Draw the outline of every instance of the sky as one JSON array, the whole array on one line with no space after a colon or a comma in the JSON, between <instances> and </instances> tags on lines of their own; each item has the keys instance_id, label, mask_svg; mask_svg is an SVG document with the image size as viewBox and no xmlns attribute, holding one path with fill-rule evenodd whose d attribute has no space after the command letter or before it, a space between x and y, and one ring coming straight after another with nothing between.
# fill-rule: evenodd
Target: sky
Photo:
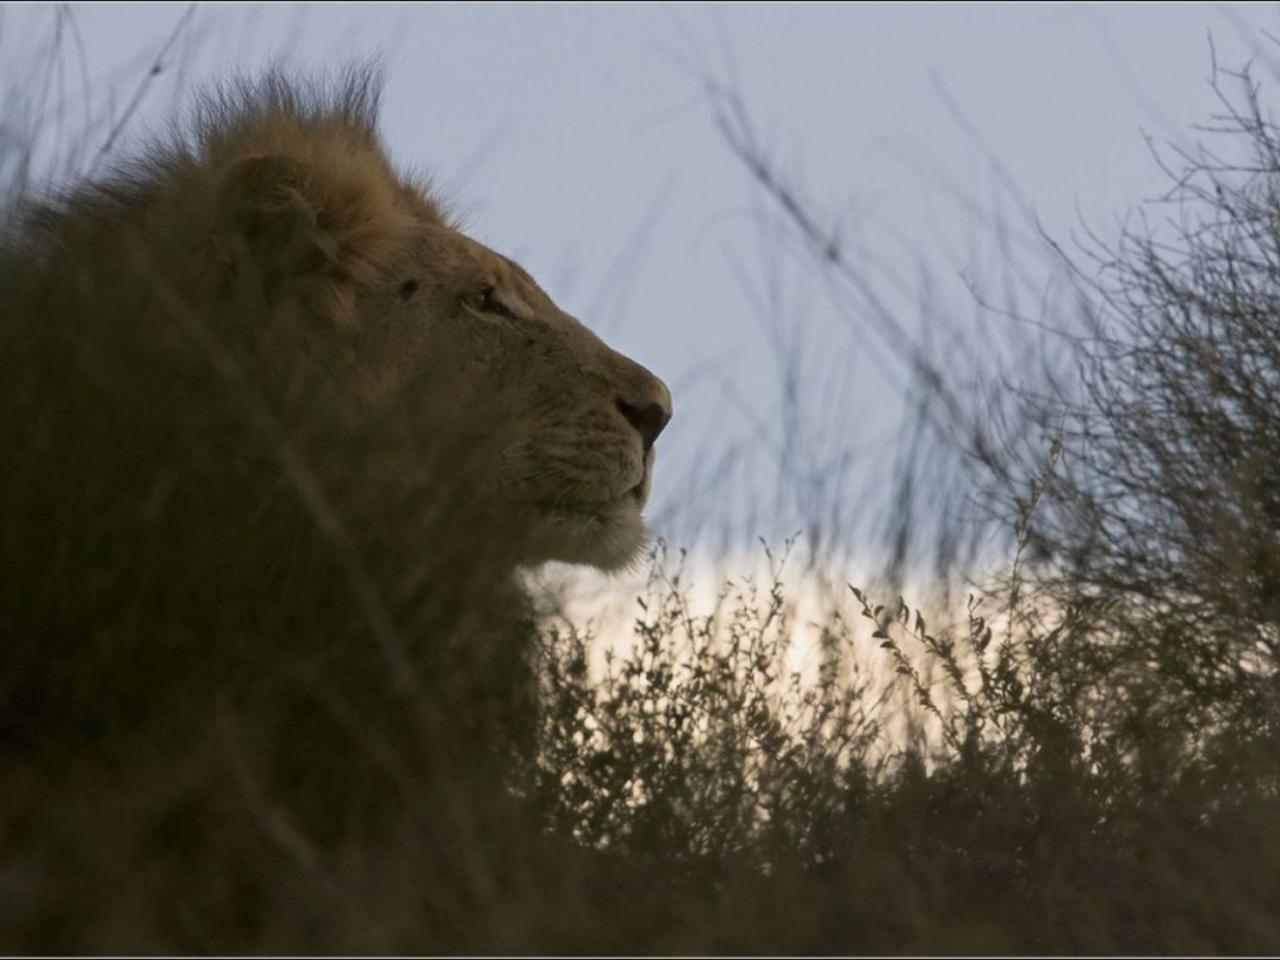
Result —
<instances>
[{"instance_id":1,"label":"sky","mask_svg":"<svg viewBox=\"0 0 1280 960\"><path fill-rule=\"evenodd\" d=\"M840 476L813 496L842 499L849 513L880 509L863 491L911 408L856 312L834 299L720 130L712 90L733 90L768 161L912 333L925 333L939 310L974 313L973 281L999 283L1005 266L998 225L1004 223L1022 250L1035 246L1030 217L1062 240L1088 225L1107 235L1125 213L1166 186L1147 140L1188 145L1217 107L1209 82L1212 59L1231 68L1268 53L1280 19L1273 5L1117 4L830 5L380 4L103 4L0 6L0 75L13 76L58 37L63 66L56 97L68 119L99 118L98 136L127 114L126 134L136 138L161 125L191 88L221 75L279 63L314 70L380 53L388 66L382 134L396 163L428 172L475 238L519 260L563 307L670 383L677 415L660 442L652 525L676 544L690 545L719 524L721 543L781 538L799 527L814 503L778 492L788 469L831 467ZM781 413L788 381L799 415ZM125 154L136 140L125 136L110 151ZM157 61L161 72L144 86L140 81Z\"/></svg>"}]
</instances>

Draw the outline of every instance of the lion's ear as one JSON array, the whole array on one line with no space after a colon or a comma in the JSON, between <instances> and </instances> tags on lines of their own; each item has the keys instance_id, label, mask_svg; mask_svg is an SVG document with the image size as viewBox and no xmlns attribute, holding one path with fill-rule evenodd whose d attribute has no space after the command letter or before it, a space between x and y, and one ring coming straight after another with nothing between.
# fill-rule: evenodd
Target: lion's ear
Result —
<instances>
[{"instance_id":1,"label":"lion's ear","mask_svg":"<svg viewBox=\"0 0 1280 960\"><path fill-rule=\"evenodd\" d=\"M341 324L353 322L355 293L363 285L371 283L396 257L416 221L401 199L402 188L381 155L365 155L345 149L312 150L305 161L281 154L249 154L238 158L223 168L216 191L217 249L236 273L258 277L271 300L291 299L313 311L323 312Z\"/></svg>"},{"instance_id":2,"label":"lion's ear","mask_svg":"<svg viewBox=\"0 0 1280 960\"><path fill-rule=\"evenodd\" d=\"M271 293L284 295L290 283L325 274L338 264L337 244L323 220L324 212L312 181L312 172L301 162L280 154L255 154L238 158L223 171L216 192L215 206L218 222L217 239L221 253L239 268L247 267L256 272Z\"/></svg>"}]
</instances>

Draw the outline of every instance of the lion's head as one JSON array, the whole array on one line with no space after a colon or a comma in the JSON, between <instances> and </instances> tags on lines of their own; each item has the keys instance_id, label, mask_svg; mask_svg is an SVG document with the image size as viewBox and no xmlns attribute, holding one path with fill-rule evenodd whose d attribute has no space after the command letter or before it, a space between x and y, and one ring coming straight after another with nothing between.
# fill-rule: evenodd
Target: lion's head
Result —
<instances>
[{"instance_id":1,"label":"lion's head","mask_svg":"<svg viewBox=\"0 0 1280 960\"><path fill-rule=\"evenodd\" d=\"M646 538L641 513L651 491L656 440L672 415L672 398L664 383L639 364L613 350L555 303L519 265L465 235L421 185L395 173L373 131L371 110L349 89L329 107L319 107L288 85L268 80L225 100L205 118L204 150L168 181L173 192L190 192L190 202L166 194L166 209L197 212L208 220L207 255L199 283L217 303L243 302L247 286L267 300L270 314L291 313L288 334L255 331L252 349L278 380L298 376L299 367L313 363L353 420L365 424L382 416L403 441L382 450L387 463L407 465L427 447L467 460L463 488L453 492L480 506L512 540L513 558L526 565L554 559L612 570L633 560Z\"/></svg>"}]
</instances>

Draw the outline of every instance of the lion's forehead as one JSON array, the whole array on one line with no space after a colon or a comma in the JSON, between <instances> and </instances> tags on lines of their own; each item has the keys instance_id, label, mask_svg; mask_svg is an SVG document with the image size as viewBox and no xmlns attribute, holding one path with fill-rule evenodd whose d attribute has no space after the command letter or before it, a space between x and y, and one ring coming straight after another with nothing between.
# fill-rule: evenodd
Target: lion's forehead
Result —
<instances>
[{"instance_id":1,"label":"lion's forehead","mask_svg":"<svg viewBox=\"0 0 1280 960\"><path fill-rule=\"evenodd\" d=\"M524 292L535 292L545 298L545 293L531 274L513 260L478 241L456 228L424 224L410 250L410 257L424 267L434 267L442 272L473 276L493 282L504 282Z\"/></svg>"},{"instance_id":2,"label":"lion's forehead","mask_svg":"<svg viewBox=\"0 0 1280 960\"><path fill-rule=\"evenodd\" d=\"M527 271L512 259L501 254L494 253L504 263L507 268L520 282L529 286L541 292L541 287Z\"/></svg>"}]
</instances>

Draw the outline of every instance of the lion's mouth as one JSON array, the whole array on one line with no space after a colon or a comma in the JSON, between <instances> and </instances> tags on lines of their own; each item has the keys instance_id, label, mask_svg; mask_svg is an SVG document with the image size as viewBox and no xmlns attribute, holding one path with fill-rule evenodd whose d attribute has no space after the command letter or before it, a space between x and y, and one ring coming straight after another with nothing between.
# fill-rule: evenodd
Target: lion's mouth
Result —
<instances>
[{"instance_id":1,"label":"lion's mouth","mask_svg":"<svg viewBox=\"0 0 1280 960\"><path fill-rule=\"evenodd\" d=\"M606 523L610 523L642 510L647 504L653 489L653 473L654 455L651 449L643 458L639 479L627 488L613 488L618 492L606 493L598 497L568 498L561 496L550 497L536 501L536 508L548 515L580 520L585 519Z\"/></svg>"},{"instance_id":2,"label":"lion's mouth","mask_svg":"<svg viewBox=\"0 0 1280 960\"><path fill-rule=\"evenodd\" d=\"M647 502L651 491L654 461L654 451L651 447L645 454L643 464L643 471L640 481L627 491L626 498L632 501L639 507L643 507Z\"/></svg>"},{"instance_id":3,"label":"lion's mouth","mask_svg":"<svg viewBox=\"0 0 1280 960\"><path fill-rule=\"evenodd\" d=\"M619 569L632 562L647 536L642 514L653 487L653 450L644 455L638 479L634 473L625 479L636 481L625 487L619 485L599 491L599 497L582 499L559 497L539 503L544 540L533 552L539 560L554 559L572 563L586 563L607 570Z\"/></svg>"}]
</instances>

